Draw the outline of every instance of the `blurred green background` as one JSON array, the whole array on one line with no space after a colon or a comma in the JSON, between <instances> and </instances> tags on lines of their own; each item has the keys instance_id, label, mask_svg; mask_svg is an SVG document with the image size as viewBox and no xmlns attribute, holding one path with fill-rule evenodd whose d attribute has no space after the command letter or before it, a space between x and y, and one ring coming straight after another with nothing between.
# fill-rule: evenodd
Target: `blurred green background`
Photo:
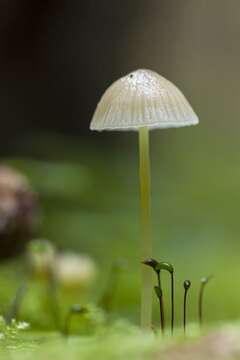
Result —
<instances>
[{"instance_id":1,"label":"blurred green background","mask_svg":"<svg viewBox=\"0 0 240 360\"><path fill-rule=\"evenodd\" d=\"M239 263L240 245L238 240L240 229L239 216L240 200L239 189L240 177L239 154L239 71L240 49L239 2L218 0L207 1L187 0L97 2L59 1L32 2L25 0L20 3L12 1L1 4L4 20L0 32L2 85L0 91L0 113L2 121L1 142L0 146L2 163L11 165L28 175L35 190L40 194L41 216L38 235L56 243L60 249L68 249L90 254L97 262L99 270L95 298L105 289L111 265L120 259L125 262L115 300L115 312L138 322L140 273L139 254L139 201L137 133L90 133L88 127L96 104L101 94L112 81L132 70L143 67L155 70L179 86L192 105L200 119L200 126L151 132L152 178L152 206L154 249L154 258L171 261L175 265L177 285L177 319L182 320L183 279L192 279L189 317L193 322L196 318L199 281L203 275L213 274L214 278L207 290L205 319L210 322L238 318L240 314ZM19 282L21 263L2 264L2 284L7 283L11 276L13 286L1 296L6 300L13 292ZM164 281L164 289L168 297L168 277ZM155 300L155 322L157 322L157 304Z\"/></svg>"}]
</instances>

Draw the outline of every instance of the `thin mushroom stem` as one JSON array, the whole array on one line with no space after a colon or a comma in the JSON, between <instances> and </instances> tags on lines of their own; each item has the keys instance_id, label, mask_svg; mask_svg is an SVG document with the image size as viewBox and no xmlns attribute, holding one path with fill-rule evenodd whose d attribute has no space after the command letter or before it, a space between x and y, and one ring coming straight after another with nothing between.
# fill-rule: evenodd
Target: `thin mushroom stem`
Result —
<instances>
[{"instance_id":1,"label":"thin mushroom stem","mask_svg":"<svg viewBox=\"0 0 240 360\"><path fill-rule=\"evenodd\" d=\"M151 191L150 168L149 140L149 131L147 127L141 127L139 130L139 166L140 186L141 208L141 222L142 252L141 256L143 260L147 258L151 258L152 252L152 246L151 231L150 220L151 216L150 205ZM152 318L152 274L149 268L143 267L142 270L142 282L141 305L141 328L151 328Z\"/></svg>"}]
</instances>

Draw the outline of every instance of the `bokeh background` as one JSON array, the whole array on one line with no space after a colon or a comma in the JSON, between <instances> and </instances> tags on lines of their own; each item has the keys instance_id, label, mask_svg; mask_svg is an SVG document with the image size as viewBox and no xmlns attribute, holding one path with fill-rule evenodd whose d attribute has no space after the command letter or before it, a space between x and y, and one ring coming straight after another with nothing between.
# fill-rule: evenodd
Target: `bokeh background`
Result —
<instances>
[{"instance_id":1,"label":"bokeh background","mask_svg":"<svg viewBox=\"0 0 240 360\"><path fill-rule=\"evenodd\" d=\"M106 284L112 264L119 260L124 262L126 269L122 271L115 300L115 312L138 322L139 302L139 207L137 133L94 133L89 131L89 123L99 98L108 85L121 76L138 68L153 69L173 82L182 90L200 118L200 126L151 132L154 258L171 261L175 265L177 282L177 317L180 322L182 315L182 284L184 279L192 280L189 317L193 322L196 318L199 281L202 276L211 274L215 276L207 291L205 320L211 322L238 318L240 314L240 295L239 282L240 272L239 215L240 205L239 124L240 42L239 1L235 0L182 0L81 1L51 0L3 0L0 5L0 85L0 116L1 120L0 147L2 163L11 165L28 175L33 186L40 196L41 218L37 235L49 239L61 248L90 254L98 263L99 279L96 286L100 294ZM19 265L14 264L10 267L4 263L2 267L2 280L11 278L14 287L19 281L17 276ZM163 280L166 293L168 297L168 277ZM154 317L157 323L157 303Z\"/></svg>"}]
</instances>

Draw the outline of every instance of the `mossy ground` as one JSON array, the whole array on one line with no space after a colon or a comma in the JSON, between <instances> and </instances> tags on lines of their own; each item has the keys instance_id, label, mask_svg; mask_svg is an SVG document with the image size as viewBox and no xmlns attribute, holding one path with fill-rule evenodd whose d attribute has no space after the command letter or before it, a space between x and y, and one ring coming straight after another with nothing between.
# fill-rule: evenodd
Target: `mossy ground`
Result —
<instances>
[{"instance_id":1,"label":"mossy ground","mask_svg":"<svg viewBox=\"0 0 240 360\"><path fill-rule=\"evenodd\" d=\"M223 325L215 329L206 329L200 332L197 324L190 324L188 328L189 335L183 336L182 329L176 329L173 338L168 332L163 336L159 333L148 332L144 333L137 328L123 321L119 321L107 327L104 327L94 335L89 336L85 335L73 335L66 337L56 332L42 333L33 332L28 330L11 338L1 339L0 346L0 354L4 359L29 360L33 358L37 360L48 358L53 360L72 359L123 359L129 358L134 359L152 359L175 360L190 359L209 360L221 358L227 360L236 359L240 359L240 348L239 344L240 336L239 324L231 325Z\"/></svg>"}]
</instances>

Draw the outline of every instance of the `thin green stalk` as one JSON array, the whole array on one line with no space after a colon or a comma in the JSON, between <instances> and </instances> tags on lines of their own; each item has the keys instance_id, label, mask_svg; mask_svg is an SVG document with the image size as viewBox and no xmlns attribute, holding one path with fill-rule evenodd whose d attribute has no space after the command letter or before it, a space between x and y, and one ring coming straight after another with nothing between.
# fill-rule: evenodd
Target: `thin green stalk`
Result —
<instances>
[{"instance_id":1,"label":"thin green stalk","mask_svg":"<svg viewBox=\"0 0 240 360\"><path fill-rule=\"evenodd\" d=\"M183 320L184 334L186 334L186 307L187 295L187 291L185 288L184 295L184 311Z\"/></svg>"},{"instance_id":2,"label":"thin green stalk","mask_svg":"<svg viewBox=\"0 0 240 360\"><path fill-rule=\"evenodd\" d=\"M198 312L199 322L200 326L202 326L203 320L203 301L204 291L207 284L212 278L214 276L210 276L206 277L203 277L201 280L200 290L199 293L198 308Z\"/></svg>"},{"instance_id":3,"label":"thin green stalk","mask_svg":"<svg viewBox=\"0 0 240 360\"><path fill-rule=\"evenodd\" d=\"M161 283L160 270L157 273L158 283L158 287L160 290L159 302L160 310L160 322L162 334L164 334L165 328L165 324L164 309L163 296Z\"/></svg>"},{"instance_id":4,"label":"thin green stalk","mask_svg":"<svg viewBox=\"0 0 240 360\"><path fill-rule=\"evenodd\" d=\"M175 273L171 272L171 332L173 336L174 328L174 274Z\"/></svg>"},{"instance_id":5,"label":"thin green stalk","mask_svg":"<svg viewBox=\"0 0 240 360\"><path fill-rule=\"evenodd\" d=\"M171 332L173 336L174 328L174 269L172 265L168 262L163 261L159 263L157 263L159 264L155 267L166 271L170 274L171 280Z\"/></svg>"},{"instance_id":6,"label":"thin green stalk","mask_svg":"<svg viewBox=\"0 0 240 360\"><path fill-rule=\"evenodd\" d=\"M151 218L150 211L151 186L150 173L150 165L149 142L149 131L147 127L143 127L139 129L139 166L140 186L141 208L141 221L142 251L142 260L149 258L151 258L152 252L151 230L150 219ZM152 318L152 274L149 268L142 267L142 282L141 305L141 324L142 328L151 328Z\"/></svg>"},{"instance_id":7,"label":"thin green stalk","mask_svg":"<svg viewBox=\"0 0 240 360\"><path fill-rule=\"evenodd\" d=\"M183 322L184 334L186 334L186 326L187 310L187 297L188 291L191 285L191 282L189 280L185 280L183 286L184 284L184 297L183 314Z\"/></svg>"}]
</instances>

